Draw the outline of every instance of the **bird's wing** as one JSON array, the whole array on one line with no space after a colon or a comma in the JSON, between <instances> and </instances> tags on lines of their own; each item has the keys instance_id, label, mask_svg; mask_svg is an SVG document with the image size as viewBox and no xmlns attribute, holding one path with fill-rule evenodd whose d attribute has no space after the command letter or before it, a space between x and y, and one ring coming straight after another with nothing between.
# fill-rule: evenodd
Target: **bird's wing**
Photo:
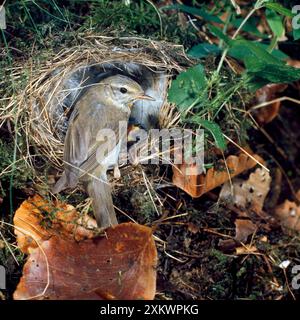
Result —
<instances>
[{"instance_id":1,"label":"bird's wing","mask_svg":"<svg viewBox=\"0 0 300 320\"><path fill-rule=\"evenodd\" d=\"M101 167L101 163L98 162L97 157L97 152L103 145L103 149L108 147L103 144L107 143L104 141L100 141L94 140L88 151L88 155L86 159L80 166L80 176L83 176L86 172L91 173L95 172L96 169ZM112 130L113 131L115 135L115 140L111 142L116 144L114 145L109 147L112 148L116 148L120 138L119 131L119 125L118 121L115 120L117 119L112 119L111 121L107 121L106 126L103 128L108 128ZM105 169L105 165L103 168Z\"/></svg>"},{"instance_id":2,"label":"bird's wing","mask_svg":"<svg viewBox=\"0 0 300 320\"><path fill-rule=\"evenodd\" d=\"M70 121L65 139L64 150L64 159L66 166L73 166L74 169L80 167L81 163L86 160L88 147L87 140L87 131L82 129L79 117L80 116L78 110L74 110L75 114Z\"/></svg>"},{"instance_id":3,"label":"bird's wing","mask_svg":"<svg viewBox=\"0 0 300 320\"><path fill-rule=\"evenodd\" d=\"M78 179L85 175L87 173L93 173L100 165L97 161L97 150L106 142L102 141L97 141L97 135L100 129L111 129L115 134L117 143L119 140L119 121L123 120L127 121L128 120L127 116L108 110L109 107L99 104L96 99L89 99L89 104L87 104L87 100L84 99L76 104L76 114L72 116L72 120L69 125L65 141L64 158L67 170L66 171L69 183L69 184L73 185L74 176Z\"/></svg>"}]
</instances>

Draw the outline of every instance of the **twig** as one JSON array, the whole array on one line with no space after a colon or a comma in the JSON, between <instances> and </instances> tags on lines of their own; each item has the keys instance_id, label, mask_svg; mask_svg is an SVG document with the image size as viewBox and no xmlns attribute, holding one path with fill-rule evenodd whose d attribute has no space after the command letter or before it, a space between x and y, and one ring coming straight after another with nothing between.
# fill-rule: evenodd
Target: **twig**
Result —
<instances>
[{"instance_id":1,"label":"twig","mask_svg":"<svg viewBox=\"0 0 300 320\"><path fill-rule=\"evenodd\" d=\"M16 258L10 246L10 245L5 238L1 231L0 230L0 235L8 249L14 259L18 266L19 266L19 263Z\"/></svg>"},{"instance_id":2,"label":"twig","mask_svg":"<svg viewBox=\"0 0 300 320\"><path fill-rule=\"evenodd\" d=\"M160 29L161 37L163 37L163 28L162 19L159 11L152 1L148 0L146 0L155 10L159 18L160 24Z\"/></svg>"},{"instance_id":3,"label":"twig","mask_svg":"<svg viewBox=\"0 0 300 320\"><path fill-rule=\"evenodd\" d=\"M277 102L288 101L295 103L300 105L300 100L295 99L290 97L284 96L282 97L261 103L250 108L249 109L247 112L248 113L252 112L254 110L261 109L259 108L265 107L269 105Z\"/></svg>"},{"instance_id":4,"label":"twig","mask_svg":"<svg viewBox=\"0 0 300 320\"><path fill-rule=\"evenodd\" d=\"M262 164L243 148L236 143L234 141L224 134L223 135L224 137L233 144L237 147L249 157L264 169L268 172L270 172L270 170Z\"/></svg>"},{"instance_id":5,"label":"twig","mask_svg":"<svg viewBox=\"0 0 300 320\"><path fill-rule=\"evenodd\" d=\"M27 300L31 300L35 299L39 297L43 297L48 289L48 288L50 284L50 269L47 256L44 250L37 239L34 236L24 229L11 224L3 221L1 222L12 227L18 230L22 233L30 237L35 241L39 248L42 252L45 258L47 274L47 281L45 287L42 292L43 293L27 298Z\"/></svg>"}]
</instances>

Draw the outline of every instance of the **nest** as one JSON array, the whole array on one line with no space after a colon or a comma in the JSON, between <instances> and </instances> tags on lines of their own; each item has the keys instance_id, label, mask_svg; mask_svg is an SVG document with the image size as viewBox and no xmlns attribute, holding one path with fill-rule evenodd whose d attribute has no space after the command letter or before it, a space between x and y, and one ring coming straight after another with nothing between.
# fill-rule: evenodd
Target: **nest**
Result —
<instances>
[{"instance_id":1,"label":"nest","mask_svg":"<svg viewBox=\"0 0 300 320\"><path fill-rule=\"evenodd\" d=\"M133 108L131 117L146 129L155 126L153 122L158 121L160 127L170 127L178 118L174 113L174 108L167 103L167 90L172 76L182 71L193 63L187 58L181 46L168 43L136 38L117 38L98 36L86 36L80 45L65 49L51 56L45 64L36 68L32 66L32 77L21 99L25 100L27 115L26 133L40 153L57 168L62 168L63 147L65 134L67 130L69 118L77 101L84 93L87 88L97 83L105 77L115 74L121 74L129 76L139 82L147 94L154 96L156 100L152 102L138 101Z\"/></svg>"}]
</instances>

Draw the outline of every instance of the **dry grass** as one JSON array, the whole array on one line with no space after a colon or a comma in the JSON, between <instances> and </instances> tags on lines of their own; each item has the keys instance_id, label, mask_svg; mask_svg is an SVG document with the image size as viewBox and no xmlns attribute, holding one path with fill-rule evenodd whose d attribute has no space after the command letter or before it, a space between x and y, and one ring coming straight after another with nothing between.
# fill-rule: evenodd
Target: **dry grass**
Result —
<instances>
[{"instance_id":1,"label":"dry grass","mask_svg":"<svg viewBox=\"0 0 300 320\"><path fill-rule=\"evenodd\" d=\"M16 80L21 77L26 69L29 73L29 80L24 90L10 97L6 97L1 100L3 106L0 110L0 127L8 121L14 123L18 122L19 129L25 134L28 152L28 162L32 165L28 147L34 145L38 151L53 165L57 168L62 168L63 140L68 118L73 106L64 107L70 96L78 95L78 87L73 90L66 89L66 83L71 74L82 68L118 62L139 64L154 72L163 72L169 75L180 72L193 63L186 56L181 46L139 38L118 38L98 36L89 34L80 34L78 38L79 45L61 50L57 53L48 53L48 60L41 64L33 59L26 66L14 65L12 75ZM175 123L179 115L174 115L175 109L165 101L161 110L160 123L165 127ZM80 90L85 84L80 82Z\"/></svg>"}]
</instances>

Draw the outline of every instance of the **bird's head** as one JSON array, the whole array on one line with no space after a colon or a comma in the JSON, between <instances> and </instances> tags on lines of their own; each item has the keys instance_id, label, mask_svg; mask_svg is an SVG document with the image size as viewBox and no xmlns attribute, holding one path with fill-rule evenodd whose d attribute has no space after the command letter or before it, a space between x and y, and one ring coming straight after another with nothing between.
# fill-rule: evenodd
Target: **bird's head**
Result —
<instances>
[{"instance_id":1,"label":"bird's head","mask_svg":"<svg viewBox=\"0 0 300 320\"><path fill-rule=\"evenodd\" d=\"M120 106L132 107L133 103L138 100L154 100L153 98L145 94L145 93L141 86L137 82L130 78L126 76L120 75L115 75L107 78L103 80L104 88L106 97L112 99L114 103Z\"/></svg>"}]
</instances>

